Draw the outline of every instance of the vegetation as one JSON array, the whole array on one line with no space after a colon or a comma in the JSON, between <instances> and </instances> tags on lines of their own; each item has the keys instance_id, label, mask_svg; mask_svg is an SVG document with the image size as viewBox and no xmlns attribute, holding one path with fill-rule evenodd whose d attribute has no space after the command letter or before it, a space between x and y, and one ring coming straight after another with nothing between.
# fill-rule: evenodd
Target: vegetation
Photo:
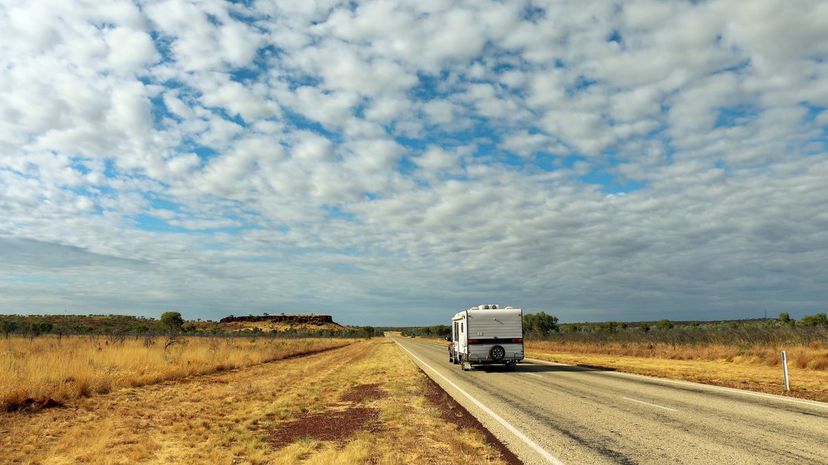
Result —
<instances>
[{"instance_id":1,"label":"vegetation","mask_svg":"<svg viewBox=\"0 0 828 465\"><path fill-rule=\"evenodd\" d=\"M545 337L559 330L557 323L559 319L555 316L542 311L535 314L524 314L523 321L524 334L528 337Z\"/></svg>"},{"instance_id":2,"label":"vegetation","mask_svg":"<svg viewBox=\"0 0 828 465\"><path fill-rule=\"evenodd\" d=\"M49 336L30 338L13 336L0 342L0 410L21 404L28 399L48 398L63 401L96 393L104 393L123 387L134 387L194 375L253 365L312 351L345 345L350 342L341 339L228 338L188 337L66 336Z\"/></svg>"},{"instance_id":3,"label":"vegetation","mask_svg":"<svg viewBox=\"0 0 828 465\"><path fill-rule=\"evenodd\" d=\"M444 338L451 334L451 326L447 325L437 325L433 326L412 328L400 328L401 335L408 337L412 336L429 337L437 337Z\"/></svg>"},{"instance_id":4,"label":"vegetation","mask_svg":"<svg viewBox=\"0 0 828 465\"><path fill-rule=\"evenodd\" d=\"M51 409L36 415L0 415L0 448L4 463L38 463L106 465L115 463L214 464L340 464L467 463L497 465L505 463L498 452L477 429L458 425L459 411L446 412L448 401L443 393L431 391L425 375L392 342L376 338L368 341L356 341L344 348L294 360L195 377L142 389L127 389L103 396L75 400L76 409Z\"/></svg>"},{"instance_id":5,"label":"vegetation","mask_svg":"<svg viewBox=\"0 0 828 465\"><path fill-rule=\"evenodd\" d=\"M0 315L0 325L5 336L13 334L23 335L44 334L48 333L61 335L78 334L99 334L103 335L116 334L130 335L143 334L165 334L165 328L159 320L149 318L123 315ZM39 326L39 331L31 331L34 326Z\"/></svg>"},{"instance_id":6,"label":"vegetation","mask_svg":"<svg viewBox=\"0 0 828 465\"><path fill-rule=\"evenodd\" d=\"M370 326L342 326L334 323L322 325L294 324L238 323L222 323L211 321L185 321L179 312L164 312L159 319L120 315L0 315L0 329L5 337L12 335L35 337L46 334L67 335L104 335L108 336L163 335L174 333L202 336L244 336L301 338L305 337L346 338L369 338L383 334Z\"/></svg>"},{"instance_id":7,"label":"vegetation","mask_svg":"<svg viewBox=\"0 0 828 465\"><path fill-rule=\"evenodd\" d=\"M534 314L524 314L523 321L524 332L527 336L544 337L558 331L558 319L556 316L542 312ZM408 328L389 328L389 330L399 330L403 336L437 337L444 338L452 333L451 325L436 325L431 326Z\"/></svg>"},{"instance_id":8,"label":"vegetation","mask_svg":"<svg viewBox=\"0 0 828 465\"><path fill-rule=\"evenodd\" d=\"M165 327L172 332L180 332L184 324L184 320L179 312L166 312L161 315L160 320L161 324Z\"/></svg>"}]
</instances>

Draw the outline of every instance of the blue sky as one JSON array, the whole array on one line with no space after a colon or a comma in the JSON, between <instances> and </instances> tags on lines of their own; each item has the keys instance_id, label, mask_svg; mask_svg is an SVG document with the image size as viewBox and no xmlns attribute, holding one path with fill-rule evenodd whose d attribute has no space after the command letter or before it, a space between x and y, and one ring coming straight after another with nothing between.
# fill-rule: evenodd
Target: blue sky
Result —
<instances>
[{"instance_id":1,"label":"blue sky","mask_svg":"<svg viewBox=\"0 0 828 465\"><path fill-rule=\"evenodd\" d=\"M0 2L0 313L122 313L152 316L178 309L188 318L219 318L228 314L315 311L352 324L420 324L441 322L458 309L487 301L557 314L565 321L741 318L788 311L795 316L824 310L828 302L828 110L828 8L821 2L755 1L748 10L732 2L669 2L638 0L617 3L392 1L357 2L223 1Z\"/></svg>"}]
</instances>

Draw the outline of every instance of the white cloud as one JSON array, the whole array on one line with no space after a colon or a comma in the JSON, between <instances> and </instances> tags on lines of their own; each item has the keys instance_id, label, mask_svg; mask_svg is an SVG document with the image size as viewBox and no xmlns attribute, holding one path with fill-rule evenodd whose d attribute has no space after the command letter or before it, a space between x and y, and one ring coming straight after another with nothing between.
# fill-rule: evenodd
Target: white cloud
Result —
<instances>
[{"instance_id":1,"label":"white cloud","mask_svg":"<svg viewBox=\"0 0 828 465\"><path fill-rule=\"evenodd\" d=\"M122 27L118 27L106 32L106 40L109 47L108 58L114 70L124 73L131 73L139 70L148 65L157 61L159 56L149 35L143 31L133 30Z\"/></svg>"},{"instance_id":2,"label":"white cloud","mask_svg":"<svg viewBox=\"0 0 828 465\"><path fill-rule=\"evenodd\" d=\"M172 0L137 5L129 1L67 3L38 0L0 7L0 216L0 250L20 249L13 268L0 271L8 311L55 309L67 301L85 308L157 313L157 308L184 308L193 317L240 311L310 308L338 312L350 323L418 323L440 321L443 306L458 308L477 301L501 301L555 312L569 320L585 318L739 317L759 305L802 311L825 302L826 222L828 67L828 8L821 2L757 1L747 9L725 1L678 3L638 0L623 3L366 1L353 5L334 2L263 1L252 5ZM14 280L22 274L61 284L35 286ZM391 306L413 316L403 322L382 312ZM529 5L543 10L524 17Z\"/></svg>"}]
</instances>

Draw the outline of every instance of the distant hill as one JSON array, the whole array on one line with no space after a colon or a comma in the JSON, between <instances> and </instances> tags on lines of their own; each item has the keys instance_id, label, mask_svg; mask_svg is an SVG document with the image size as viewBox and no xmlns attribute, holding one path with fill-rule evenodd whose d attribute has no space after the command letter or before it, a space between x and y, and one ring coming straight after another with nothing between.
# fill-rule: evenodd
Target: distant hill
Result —
<instances>
[{"instance_id":1,"label":"distant hill","mask_svg":"<svg viewBox=\"0 0 828 465\"><path fill-rule=\"evenodd\" d=\"M0 315L0 331L15 334L49 333L56 334L132 334L163 333L168 330L157 319L124 315ZM330 315L304 314L280 314L276 315L227 317L217 322L213 321L187 320L183 326L184 332L197 333L277 332L308 333L324 332L337 333L353 329L335 323Z\"/></svg>"},{"instance_id":2,"label":"distant hill","mask_svg":"<svg viewBox=\"0 0 828 465\"><path fill-rule=\"evenodd\" d=\"M16 333L30 333L34 327L36 332L63 334L106 334L129 333L160 333L165 329L159 320L142 317L109 314L111 315L0 315L0 330L6 328L14 328L9 332Z\"/></svg>"},{"instance_id":3,"label":"distant hill","mask_svg":"<svg viewBox=\"0 0 828 465\"><path fill-rule=\"evenodd\" d=\"M260 330L266 332L280 332L291 331L302 332L339 331L346 329L346 327L334 322L331 315L305 314L280 314L278 315L248 316L231 316L223 318L214 326L220 330L226 332L240 332ZM212 324L201 324L208 327Z\"/></svg>"}]
</instances>

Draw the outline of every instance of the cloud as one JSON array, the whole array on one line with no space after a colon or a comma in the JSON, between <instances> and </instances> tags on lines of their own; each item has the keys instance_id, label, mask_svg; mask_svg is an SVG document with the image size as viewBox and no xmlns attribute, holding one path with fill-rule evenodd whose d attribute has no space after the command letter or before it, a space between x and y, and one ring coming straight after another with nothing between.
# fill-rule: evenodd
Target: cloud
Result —
<instances>
[{"instance_id":1,"label":"cloud","mask_svg":"<svg viewBox=\"0 0 828 465\"><path fill-rule=\"evenodd\" d=\"M0 258L7 266L0 273L0 311L62 311L69 302L72 308L152 314L178 307L189 317L215 318L233 312L309 310L330 312L346 323L408 324L440 322L455 309L486 301L551 311L566 320L746 317L768 310L809 312L824 306L828 241L824 206L828 200L828 110L828 8L821 2L758 1L746 12L725 1L678 3L637 0L624 3L363 1L358 3L273 1L248 4L190 1L73 3L33 0L0 8L0 105Z\"/></svg>"}]
</instances>

